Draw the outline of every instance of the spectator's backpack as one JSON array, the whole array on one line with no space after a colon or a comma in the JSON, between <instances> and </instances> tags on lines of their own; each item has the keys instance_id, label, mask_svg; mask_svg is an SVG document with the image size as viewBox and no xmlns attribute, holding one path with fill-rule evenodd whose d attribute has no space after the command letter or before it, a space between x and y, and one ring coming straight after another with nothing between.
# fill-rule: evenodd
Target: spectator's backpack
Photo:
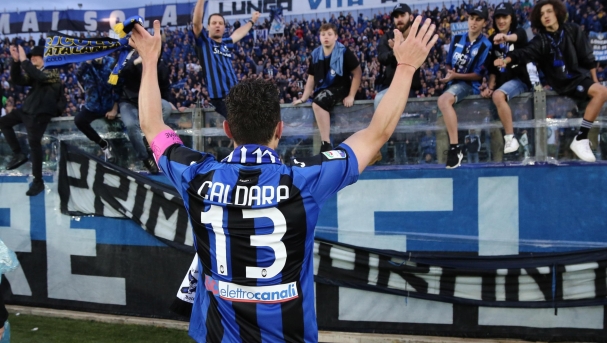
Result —
<instances>
[{"instance_id":1,"label":"spectator's backpack","mask_svg":"<svg viewBox=\"0 0 607 343\"><path fill-rule=\"evenodd\" d=\"M61 82L58 93L57 98L57 108L55 113L54 116L59 116L63 115L68 103L66 95L66 88L65 83Z\"/></svg>"}]
</instances>

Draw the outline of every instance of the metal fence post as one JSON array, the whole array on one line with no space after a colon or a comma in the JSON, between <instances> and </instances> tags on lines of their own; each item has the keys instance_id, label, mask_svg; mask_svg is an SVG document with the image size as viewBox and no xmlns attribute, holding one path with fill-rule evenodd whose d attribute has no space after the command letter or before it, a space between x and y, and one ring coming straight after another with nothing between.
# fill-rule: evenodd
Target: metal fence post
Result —
<instances>
[{"instance_id":1,"label":"metal fence post","mask_svg":"<svg viewBox=\"0 0 607 343\"><path fill-rule=\"evenodd\" d=\"M533 116L535 123L535 161L547 161L547 139L546 116L546 92L542 91L537 91L533 93L534 104L533 109Z\"/></svg>"},{"instance_id":2,"label":"metal fence post","mask_svg":"<svg viewBox=\"0 0 607 343\"><path fill-rule=\"evenodd\" d=\"M204 137L202 137L201 130L203 126L203 110L199 105L192 111L193 133L192 141L193 143L193 149L199 151L204 151Z\"/></svg>"}]
</instances>

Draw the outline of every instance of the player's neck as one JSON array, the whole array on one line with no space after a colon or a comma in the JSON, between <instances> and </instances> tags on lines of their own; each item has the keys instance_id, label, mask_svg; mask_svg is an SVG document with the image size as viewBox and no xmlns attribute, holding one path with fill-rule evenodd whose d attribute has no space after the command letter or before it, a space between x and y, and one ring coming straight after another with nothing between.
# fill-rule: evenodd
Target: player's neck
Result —
<instances>
[{"instance_id":1,"label":"player's neck","mask_svg":"<svg viewBox=\"0 0 607 343\"><path fill-rule=\"evenodd\" d=\"M218 43L222 43L222 38L219 38L211 37L211 39Z\"/></svg>"}]
</instances>

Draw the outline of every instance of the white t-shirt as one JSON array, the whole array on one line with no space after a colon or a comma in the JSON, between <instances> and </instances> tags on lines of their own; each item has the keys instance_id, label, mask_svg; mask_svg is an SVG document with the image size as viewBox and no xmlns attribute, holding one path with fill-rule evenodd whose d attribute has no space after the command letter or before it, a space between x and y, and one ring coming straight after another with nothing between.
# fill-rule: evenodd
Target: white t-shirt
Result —
<instances>
[{"instance_id":1,"label":"white t-shirt","mask_svg":"<svg viewBox=\"0 0 607 343\"><path fill-rule=\"evenodd\" d=\"M1 108L0 117L2 117L6 115L7 113L5 108Z\"/></svg>"}]
</instances>

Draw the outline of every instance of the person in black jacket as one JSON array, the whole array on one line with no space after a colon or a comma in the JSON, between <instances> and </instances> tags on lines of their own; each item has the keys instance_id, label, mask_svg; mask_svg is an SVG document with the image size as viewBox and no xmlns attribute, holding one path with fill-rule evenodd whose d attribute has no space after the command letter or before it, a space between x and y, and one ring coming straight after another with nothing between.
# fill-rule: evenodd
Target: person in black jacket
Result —
<instances>
[{"instance_id":1,"label":"person in black jacket","mask_svg":"<svg viewBox=\"0 0 607 343\"><path fill-rule=\"evenodd\" d=\"M43 58L44 47L35 46L27 56L22 46L11 46L10 50L13 61L10 72L12 83L23 86L30 86L31 88L20 109L16 109L0 118L0 129L12 151L13 155L6 168L8 170L14 169L25 163L29 159L22 151L13 128L17 125L23 123L26 129L31 152L32 172L34 179L26 195L35 196L45 189L42 177L42 160L43 154L41 140L48 124L53 116L57 115L59 110L57 105L61 89L61 81L57 70L45 70Z\"/></svg>"},{"instance_id":2,"label":"person in black jacket","mask_svg":"<svg viewBox=\"0 0 607 343\"><path fill-rule=\"evenodd\" d=\"M505 59L498 59L494 62L496 67L506 67L509 63L518 64L529 62L535 62L542 71L548 84L560 95L569 96L577 100L589 100L579 132L569 147L580 159L589 162L595 162L596 158L590 147L588 134L603 105L607 100L607 88L598 83L596 71L596 62L588 39L581 28L575 24L565 22L567 15L566 8L560 0L542 0L532 9L531 20L532 26L539 30L539 34L533 38L525 48L509 52Z\"/></svg>"},{"instance_id":3,"label":"person in black jacket","mask_svg":"<svg viewBox=\"0 0 607 343\"><path fill-rule=\"evenodd\" d=\"M381 37L378 47L378 59L380 64L385 67L380 91L376 95L374 99L374 107L377 108L381 100L387 91L392 81L397 65L397 61L394 55L393 49L394 39L394 32L388 29L385 34ZM391 13L391 18L393 19L394 27L403 33L403 37L406 39L410 30L412 21L411 8L406 4L397 4ZM414 97L415 91L422 90L420 70L417 70L414 75L409 96Z\"/></svg>"},{"instance_id":4,"label":"person in black jacket","mask_svg":"<svg viewBox=\"0 0 607 343\"><path fill-rule=\"evenodd\" d=\"M141 160L148 171L152 174L158 174L159 170L148 146L147 141L143 138L139 122L139 112L138 108L139 92L142 76L142 72L141 57L133 56L124 67L121 72L121 79L123 80L121 97L119 101L119 110L122 120L126 127L129 139L135 150L137 158ZM161 92L162 104L162 110L164 121L168 118L173 107L168 100L170 96L170 89L169 70L166 64L159 58L157 73L158 73L158 81Z\"/></svg>"},{"instance_id":5,"label":"person in black jacket","mask_svg":"<svg viewBox=\"0 0 607 343\"><path fill-rule=\"evenodd\" d=\"M525 63L511 64L503 69L495 67L495 60L504 58L508 52L524 48L528 42L526 31L518 26L516 15L510 3L504 2L498 5L494 13L493 24L495 32L489 39L493 44L491 51L486 60L486 66L489 72L488 88L484 89L480 94L486 98L492 98L505 131L504 142L504 153L511 153L518 150L519 144L514 135L511 110L508 101L531 88L531 84Z\"/></svg>"}]
</instances>

